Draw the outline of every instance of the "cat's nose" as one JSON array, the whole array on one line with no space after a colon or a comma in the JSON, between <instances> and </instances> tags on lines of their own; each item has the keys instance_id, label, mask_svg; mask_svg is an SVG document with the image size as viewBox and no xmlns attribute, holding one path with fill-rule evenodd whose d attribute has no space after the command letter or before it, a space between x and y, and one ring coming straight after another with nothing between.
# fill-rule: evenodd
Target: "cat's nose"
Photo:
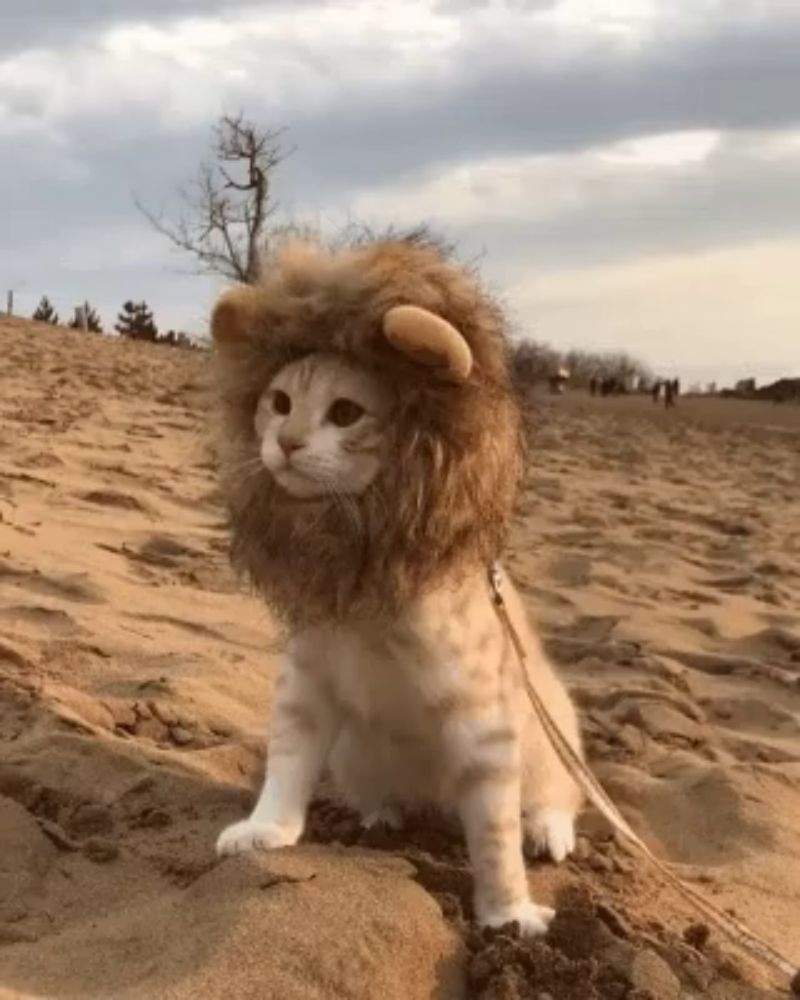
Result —
<instances>
[{"instance_id":1,"label":"cat's nose","mask_svg":"<svg viewBox=\"0 0 800 1000\"><path fill-rule=\"evenodd\" d=\"M278 443L285 457L290 458L293 453L302 447L302 443L295 438L289 435L279 435L278 439Z\"/></svg>"}]
</instances>

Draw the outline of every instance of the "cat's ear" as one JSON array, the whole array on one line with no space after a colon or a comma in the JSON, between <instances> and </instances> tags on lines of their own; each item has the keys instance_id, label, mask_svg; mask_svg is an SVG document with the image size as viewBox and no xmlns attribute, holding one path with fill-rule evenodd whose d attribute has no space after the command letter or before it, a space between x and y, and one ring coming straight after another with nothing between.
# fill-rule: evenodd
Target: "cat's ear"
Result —
<instances>
[{"instance_id":1,"label":"cat's ear","mask_svg":"<svg viewBox=\"0 0 800 1000\"><path fill-rule=\"evenodd\" d=\"M220 348L233 347L242 343L246 340L248 332L256 322L258 311L258 295L254 288L248 285L240 285L224 293L217 302L213 310L211 320L211 329L213 340Z\"/></svg>"},{"instance_id":2,"label":"cat's ear","mask_svg":"<svg viewBox=\"0 0 800 1000\"><path fill-rule=\"evenodd\" d=\"M464 383L471 373L473 362L472 352L466 340L453 325L441 317L423 308L411 305L400 305L389 309L384 315L382 324L384 336L391 345L418 363L437 369L437 374L443 379L457 383Z\"/></svg>"}]
</instances>

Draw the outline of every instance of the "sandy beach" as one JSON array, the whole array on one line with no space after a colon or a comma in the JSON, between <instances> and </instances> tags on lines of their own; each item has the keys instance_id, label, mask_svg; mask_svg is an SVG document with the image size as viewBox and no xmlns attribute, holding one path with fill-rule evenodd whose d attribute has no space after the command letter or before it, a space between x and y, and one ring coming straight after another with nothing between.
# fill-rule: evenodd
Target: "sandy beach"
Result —
<instances>
[{"instance_id":1,"label":"sandy beach","mask_svg":"<svg viewBox=\"0 0 800 1000\"><path fill-rule=\"evenodd\" d=\"M583 816L577 856L561 867L533 862L529 876L534 896L561 909L547 942L523 943L508 934L478 934L469 921L470 876L461 840L428 816L400 834L365 832L323 785L302 846L266 855L217 861L212 846L221 827L246 812L263 771L265 727L281 638L263 606L232 578L207 431L206 355L2 318L0 322L0 996L137 1000L273 998L277 1000L458 1000L465 997L582 1000L764 999L780 995L761 966L734 950L643 862L627 853L591 809ZM506 563L578 702L591 765L638 832L679 874L800 963L800 407L689 398L668 414L645 398L596 399L569 394L531 400L531 462Z\"/></svg>"}]
</instances>

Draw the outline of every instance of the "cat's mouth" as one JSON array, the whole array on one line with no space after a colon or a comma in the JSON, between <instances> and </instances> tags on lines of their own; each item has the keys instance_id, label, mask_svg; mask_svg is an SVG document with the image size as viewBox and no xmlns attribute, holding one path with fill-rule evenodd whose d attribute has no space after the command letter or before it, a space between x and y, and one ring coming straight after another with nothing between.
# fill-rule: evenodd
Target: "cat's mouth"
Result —
<instances>
[{"instance_id":1,"label":"cat's mouth","mask_svg":"<svg viewBox=\"0 0 800 1000\"><path fill-rule=\"evenodd\" d=\"M330 499L331 495L326 486L306 473L300 471L287 461L283 466L272 473L273 479L284 494L293 500L306 503L317 502Z\"/></svg>"}]
</instances>

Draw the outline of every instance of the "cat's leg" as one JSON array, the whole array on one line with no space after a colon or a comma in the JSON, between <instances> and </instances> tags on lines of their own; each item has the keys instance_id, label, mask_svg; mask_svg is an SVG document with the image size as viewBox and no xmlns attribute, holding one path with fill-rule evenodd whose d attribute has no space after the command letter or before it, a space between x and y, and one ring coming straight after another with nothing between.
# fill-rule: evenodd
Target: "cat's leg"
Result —
<instances>
[{"instance_id":1,"label":"cat's leg","mask_svg":"<svg viewBox=\"0 0 800 1000\"><path fill-rule=\"evenodd\" d=\"M575 849L575 820L583 801L582 792L563 764L532 710L527 718L523 735L522 788L522 810L526 852L534 856L547 855L557 863L563 861ZM532 664L538 676L545 678L544 692L549 712L574 750L582 757L582 751L577 716L574 706L565 688L548 663Z\"/></svg>"},{"instance_id":2,"label":"cat's leg","mask_svg":"<svg viewBox=\"0 0 800 1000\"><path fill-rule=\"evenodd\" d=\"M526 848L532 854L547 854L558 863L575 849L575 819L583 801L583 795L556 753L537 718L525 692L521 673L526 672L555 723L578 754L582 754L577 716L570 696L546 654L534 629L530 627L522 600L510 580L505 578L503 584L507 609L525 648L527 662L523 665L515 653L512 662L511 676L515 678L513 699L520 712L522 756L522 811Z\"/></svg>"},{"instance_id":3,"label":"cat's leg","mask_svg":"<svg viewBox=\"0 0 800 1000\"><path fill-rule=\"evenodd\" d=\"M552 909L534 903L530 897L522 847L520 754L517 734L511 726L495 719L463 718L445 725L445 742L449 768L454 778L454 794L464 830L475 883L474 905L477 921L484 926L498 926L517 921L524 936L545 933L554 913Z\"/></svg>"},{"instance_id":4,"label":"cat's leg","mask_svg":"<svg viewBox=\"0 0 800 1000\"><path fill-rule=\"evenodd\" d=\"M279 678L268 746L266 779L255 806L249 817L226 828L217 840L217 852L221 855L235 854L255 849L263 850L293 845L298 841L304 829L307 807L335 735L337 719L332 705L327 702L314 677L307 669L299 669L287 658Z\"/></svg>"}]
</instances>

